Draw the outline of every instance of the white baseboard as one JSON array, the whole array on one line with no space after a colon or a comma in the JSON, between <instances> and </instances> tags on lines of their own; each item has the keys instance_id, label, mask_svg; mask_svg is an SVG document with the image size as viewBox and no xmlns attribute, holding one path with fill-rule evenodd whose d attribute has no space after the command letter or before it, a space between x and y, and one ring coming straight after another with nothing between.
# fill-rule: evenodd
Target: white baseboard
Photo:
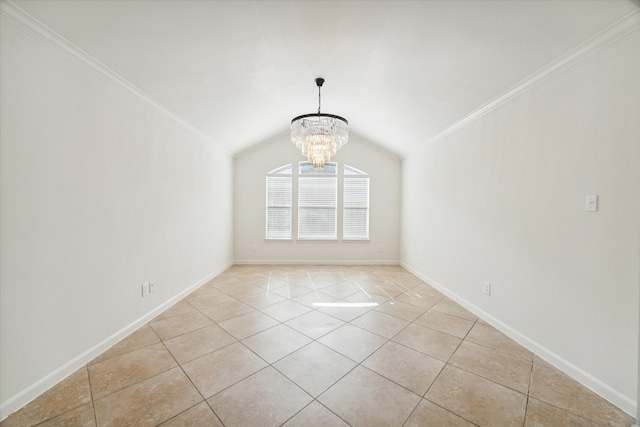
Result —
<instances>
[{"instance_id":1,"label":"white baseboard","mask_svg":"<svg viewBox=\"0 0 640 427\"><path fill-rule=\"evenodd\" d=\"M41 379L0 404L0 421L21 408L84 366L92 360L135 331L139 328L198 288L230 267L234 263L231 262L202 278L195 283L115 333L58 368Z\"/></svg>"},{"instance_id":2,"label":"white baseboard","mask_svg":"<svg viewBox=\"0 0 640 427\"><path fill-rule=\"evenodd\" d=\"M509 337L568 375L583 385L632 416L636 417L637 405L635 401L619 392L563 358L499 320L483 310L465 300L442 285L402 262L400 265L442 293L479 317Z\"/></svg>"},{"instance_id":3,"label":"white baseboard","mask_svg":"<svg viewBox=\"0 0 640 427\"><path fill-rule=\"evenodd\" d=\"M329 260L235 260L234 264L241 265L400 265L399 260L339 260L331 259Z\"/></svg>"}]
</instances>

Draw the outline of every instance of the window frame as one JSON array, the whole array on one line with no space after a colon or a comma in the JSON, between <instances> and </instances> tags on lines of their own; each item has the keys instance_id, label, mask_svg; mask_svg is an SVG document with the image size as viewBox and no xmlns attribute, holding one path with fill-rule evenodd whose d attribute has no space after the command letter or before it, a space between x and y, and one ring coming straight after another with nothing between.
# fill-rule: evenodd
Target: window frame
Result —
<instances>
[{"instance_id":1,"label":"window frame","mask_svg":"<svg viewBox=\"0 0 640 427\"><path fill-rule=\"evenodd\" d=\"M365 242L371 240L370 231L370 199L371 193L370 176L365 172L348 165L335 162L326 163L334 169L326 172L306 168L303 173L303 166L310 163L306 161L300 161L287 164L279 167L266 174L266 189L265 193L267 200L265 211L265 241L281 242L285 241L314 242ZM289 207L289 237L269 237L269 177L290 177L290 206L270 206L274 208ZM330 179L334 181L334 201L333 206L301 206L300 202L301 182L303 178L320 179ZM333 232L330 236L312 235L300 235L302 216L301 209L330 209L334 209ZM352 206L348 200L345 205L345 183L350 179L366 180L366 205ZM345 224L348 210L360 209L366 211L364 227L365 233L359 236L351 235L345 236Z\"/></svg>"}]
</instances>

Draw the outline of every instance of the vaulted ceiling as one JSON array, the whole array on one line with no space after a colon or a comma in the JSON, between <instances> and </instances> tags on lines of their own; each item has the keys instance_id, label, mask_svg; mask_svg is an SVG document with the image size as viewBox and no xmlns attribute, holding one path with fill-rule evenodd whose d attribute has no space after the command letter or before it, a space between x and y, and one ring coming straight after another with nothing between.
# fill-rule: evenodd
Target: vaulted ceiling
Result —
<instances>
[{"instance_id":1,"label":"vaulted ceiling","mask_svg":"<svg viewBox=\"0 0 640 427\"><path fill-rule=\"evenodd\" d=\"M402 156L454 125L473 112L639 8L635 0L555 0L357 1L203 1L167 0L99 1L24 0L13 3L148 95L233 154L287 130L293 116L317 111L316 77L326 78L322 91L322 112L342 115L348 119L352 131Z\"/></svg>"}]
</instances>

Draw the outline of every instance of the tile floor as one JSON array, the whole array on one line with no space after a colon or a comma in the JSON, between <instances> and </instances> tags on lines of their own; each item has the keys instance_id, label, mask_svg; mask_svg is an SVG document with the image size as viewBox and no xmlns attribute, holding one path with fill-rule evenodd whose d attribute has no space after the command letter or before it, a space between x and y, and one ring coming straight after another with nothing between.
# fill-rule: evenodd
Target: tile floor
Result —
<instances>
[{"instance_id":1,"label":"tile floor","mask_svg":"<svg viewBox=\"0 0 640 427\"><path fill-rule=\"evenodd\" d=\"M4 427L23 426L348 426L631 426L634 419L591 392L399 266L233 266L0 424Z\"/></svg>"}]
</instances>

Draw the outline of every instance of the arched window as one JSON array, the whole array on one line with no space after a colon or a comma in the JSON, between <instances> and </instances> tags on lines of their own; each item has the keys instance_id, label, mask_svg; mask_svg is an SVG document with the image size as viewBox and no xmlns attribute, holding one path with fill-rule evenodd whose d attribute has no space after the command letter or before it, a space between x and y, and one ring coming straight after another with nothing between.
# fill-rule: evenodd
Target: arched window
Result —
<instances>
[{"instance_id":1,"label":"arched window","mask_svg":"<svg viewBox=\"0 0 640 427\"><path fill-rule=\"evenodd\" d=\"M292 223L297 225L297 240L338 240L338 224L342 215L341 222L342 226L341 235L342 240L369 240L369 177L365 172L347 165L340 170L337 163L326 163L325 168L321 170L315 170L311 162L300 162L295 170L291 164L282 166L268 173L266 179L266 239L291 239L293 234ZM342 188L342 199L338 197L338 187ZM295 199L293 185L297 183L297 193ZM342 209L338 210L340 202Z\"/></svg>"}]
</instances>

